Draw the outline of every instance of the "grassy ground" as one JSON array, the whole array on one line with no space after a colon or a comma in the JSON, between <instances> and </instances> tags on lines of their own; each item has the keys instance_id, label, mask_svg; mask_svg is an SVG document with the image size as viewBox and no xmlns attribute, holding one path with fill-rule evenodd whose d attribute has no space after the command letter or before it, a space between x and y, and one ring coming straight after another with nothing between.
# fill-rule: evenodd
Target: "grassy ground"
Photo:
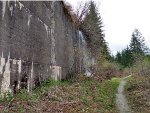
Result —
<instances>
[{"instance_id":1,"label":"grassy ground","mask_svg":"<svg viewBox=\"0 0 150 113\"><path fill-rule=\"evenodd\" d=\"M32 91L32 93L27 93L26 90L22 90L18 93L13 96L8 96L10 97L0 101L0 108L1 112L8 113L61 113L59 112L68 113L117 113L116 109L115 102L116 91L120 80L116 78L114 78L108 81L105 81L101 82L95 79L91 78L87 78L83 76L79 75L77 78L73 79L70 81L57 81L57 82L50 79L42 84L41 86Z\"/></svg>"},{"instance_id":2,"label":"grassy ground","mask_svg":"<svg viewBox=\"0 0 150 113\"><path fill-rule=\"evenodd\" d=\"M150 77L146 76L133 76L132 78L128 80L128 82L126 86L126 95L128 99L129 103L129 106L130 104L132 110L136 113L150 113Z\"/></svg>"}]
</instances>

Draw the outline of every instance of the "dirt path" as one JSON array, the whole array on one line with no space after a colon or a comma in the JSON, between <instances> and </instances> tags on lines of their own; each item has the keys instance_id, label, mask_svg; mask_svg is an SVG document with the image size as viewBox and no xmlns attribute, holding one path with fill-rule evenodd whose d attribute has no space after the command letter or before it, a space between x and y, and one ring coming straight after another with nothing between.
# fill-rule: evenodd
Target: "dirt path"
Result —
<instances>
[{"instance_id":1,"label":"dirt path","mask_svg":"<svg viewBox=\"0 0 150 113\"><path fill-rule=\"evenodd\" d=\"M120 83L119 88L118 86L118 91L116 95L116 102L118 109L120 112L121 113L131 113L131 111L128 105L126 98L124 94L124 87L126 83L125 77Z\"/></svg>"}]
</instances>

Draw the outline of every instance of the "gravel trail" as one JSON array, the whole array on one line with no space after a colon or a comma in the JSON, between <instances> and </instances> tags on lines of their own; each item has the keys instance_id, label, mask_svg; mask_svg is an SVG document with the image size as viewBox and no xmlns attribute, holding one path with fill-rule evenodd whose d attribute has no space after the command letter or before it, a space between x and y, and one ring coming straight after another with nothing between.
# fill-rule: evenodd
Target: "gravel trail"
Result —
<instances>
[{"instance_id":1,"label":"gravel trail","mask_svg":"<svg viewBox=\"0 0 150 113\"><path fill-rule=\"evenodd\" d=\"M118 109L120 112L121 113L131 113L131 111L128 105L127 99L126 98L124 94L124 88L126 84L126 80L124 78L120 83L119 88L118 86L118 91L116 95L116 102Z\"/></svg>"}]
</instances>

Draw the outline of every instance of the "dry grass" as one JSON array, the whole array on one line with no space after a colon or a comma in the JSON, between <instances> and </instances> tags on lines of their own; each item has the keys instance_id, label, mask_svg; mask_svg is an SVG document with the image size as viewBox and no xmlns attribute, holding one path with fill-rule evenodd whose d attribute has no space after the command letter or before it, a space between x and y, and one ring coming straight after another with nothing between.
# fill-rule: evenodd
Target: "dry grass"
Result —
<instances>
[{"instance_id":1,"label":"dry grass","mask_svg":"<svg viewBox=\"0 0 150 113\"><path fill-rule=\"evenodd\" d=\"M79 75L77 78L73 79L70 81L61 82L59 81L55 83L55 82L51 81L51 80L46 82L40 87L36 89L30 94L29 94L24 91L21 92L15 95L8 107L8 102L1 102L1 105L7 109L0 109L2 110L9 113L117 113L115 105L115 96L117 88L119 84L119 79L114 79L107 81L103 81L102 83L99 81L92 78L88 78L84 76Z\"/></svg>"},{"instance_id":2,"label":"dry grass","mask_svg":"<svg viewBox=\"0 0 150 113\"><path fill-rule=\"evenodd\" d=\"M129 80L127 85L126 88L126 93L129 103L129 104L134 112L137 113L150 113L150 77L148 76L136 76L136 77L134 76L133 78Z\"/></svg>"}]
</instances>

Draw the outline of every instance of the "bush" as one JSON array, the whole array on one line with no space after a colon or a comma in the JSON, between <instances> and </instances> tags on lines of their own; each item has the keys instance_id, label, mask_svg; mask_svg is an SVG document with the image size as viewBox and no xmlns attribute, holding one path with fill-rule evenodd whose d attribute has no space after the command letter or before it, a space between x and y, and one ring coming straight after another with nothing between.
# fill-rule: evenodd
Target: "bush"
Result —
<instances>
[{"instance_id":1,"label":"bush","mask_svg":"<svg viewBox=\"0 0 150 113\"><path fill-rule=\"evenodd\" d=\"M113 77L118 77L123 76L123 70L122 69L118 64L106 61L105 61L97 71L96 75L94 76L97 78L102 80L105 79L111 79Z\"/></svg>"},{"instance_id":2,"label":"bush","mask_svg":"<svg viewBox=\"0 0 150 113\"><path fill-rule=\"evenodd\" d=\"M150 75L150 62L148 58L144 58L143 60L137 61L135 63L132 68L132 71L133 75L139 75L142 76L140 75L144 76L142 75L146 76Z\"/></svg>"}]
</instances>

